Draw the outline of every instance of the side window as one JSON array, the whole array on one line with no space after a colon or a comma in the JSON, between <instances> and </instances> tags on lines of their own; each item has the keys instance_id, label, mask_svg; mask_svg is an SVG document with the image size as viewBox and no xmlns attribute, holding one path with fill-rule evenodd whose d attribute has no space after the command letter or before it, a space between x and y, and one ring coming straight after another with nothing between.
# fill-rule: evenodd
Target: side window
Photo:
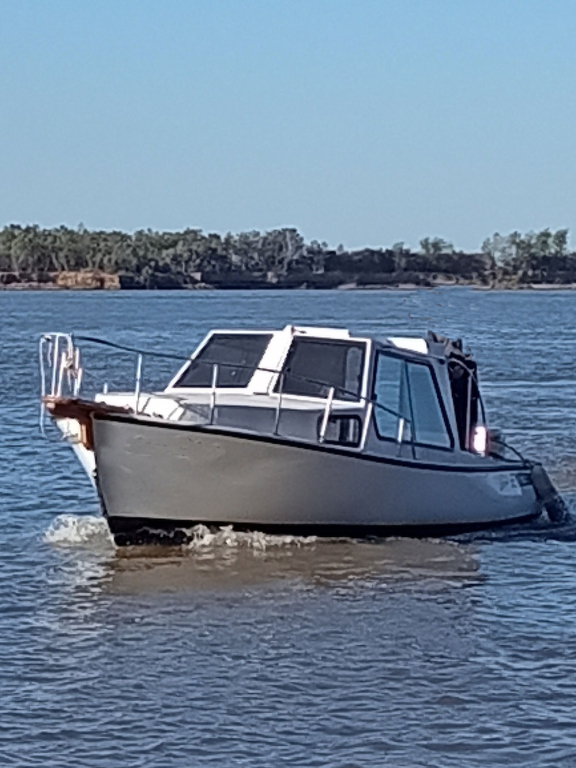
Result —
<instances>
[{"instance_id":1,"label":"side window","mask_svg":"<svg viewBox=\"0 0 576 768\"><path fill-rule=\"evenodd\" d=\"M329 418L324 438L324 442L328 444L336 444L355 447L360 444L362 423L360 417L353 415L333 415ZM317 433L319 438L322 424L322 416L318 418L317 427Z\"/></svg>"},{"instance_id":2,"label":"side window","mask_svg":"<svg viewBox=\"0 0 576 768\"><path fill-rule=\"evenodd\" d=\"M374 382L374 396L376 400L374 415L378 435L382 438L409 441L413 438L415 443L448 448L452 447L450 435L447 429L431 370L427 365L409 362L397 357L378 354Z\"/></svg>"},{"instance_id":3,"label":"side window","mask_svg":"<svg viewBox=\"0 0 576 768\"><path fill-rule=\"evenodd\" d=\"M283 385L283 393L311 397L327 398L330 388L335 388L335 398L345 400L358 400L360 396L364 364L365 344L360 342L349 342L320 339L294 338L283 369L284 376ZM279 392L279 380L274 390Z\"/></svg>"},{"instance_id":4,"label":"side window","mask_svg":"<svg viewBox=\"0 0 576 768\"><path fill-rule=\"evenodd\" d=\"M374 407L374 414L378 435L383 438L398 440L411 440L410 415L405 366L404 360L400 358L378 354L374 382L374 396L376 400Z\"/></svg>"},{"instance_id":5,"label":"side window","mask_svg":"<svg viewBox=\"0 0 576 768\"><path fill-rule=\"evenodd\" d=\"M410 388L410 393L415 424L416 442L447 448L451 448L451 441L447 429L430 369L426 364L407 363Z\"/></svg>"}]
</instances>

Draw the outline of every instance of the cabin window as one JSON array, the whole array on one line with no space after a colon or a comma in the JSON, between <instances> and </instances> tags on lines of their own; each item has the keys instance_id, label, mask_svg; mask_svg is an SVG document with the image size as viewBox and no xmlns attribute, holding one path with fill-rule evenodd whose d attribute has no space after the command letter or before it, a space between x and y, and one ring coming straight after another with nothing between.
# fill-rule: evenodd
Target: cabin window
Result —
<instances>
[{"instance_id":1,"label":"cabin window","mask_svg":"<svg viewBox=\"0 0 576 768\"><path fill-rule=\"evenodd\" d=\"M374 410L377 432L380 437L402 441L411 441L412 437L416 443L445 448L452 448L452 441L446 423L431 368L426 365L383 354L378 354L374 383L374 393L377 403Z\"/></svg>"},{"instance_id":2,"label":"cabin window","mask_svg":"<svg viewBox=\"0 0 576 768\"><path fill-rule=\"evenodd\" d=\"M213 368L214 364L219 365L217 387L242 388L247 386L255 372L262 357L271 340L272 334L213 334L194 360L192 360L174 387L212 387Z\"/></svg>"},{"instance_id":3,"label":"cabin window","mask_svg":"<svg viewBox=\"0 0 576 768\"><path fill-rule=\"evenodd\" d=\"M377 358L373 395L376 401L374 407L374 415L378 437L399 440L411 441L411 423L405 364L403 359L396 357L379 354Z\"/></svg>"},{"instance_id":4,"label":"cabin window","mask_svg":"<svg viewBox=\"0 0 576 768\"><path fill-rule=\"evenodd\" d=\"M341 400L358 401L361 393L366 343L322 339L294 338L283 369L283 376L279 377L274 391L279 392L281 378L283 378L282 387L282 393L310 397L326 398L331 388L335 390L334 397Z\"/></svg>"},{"instance_id":5,"label":"cabin window","mask_svg":"<svg viewBox=\"0 0 576 768\"><path fill-rule=\"evenodd\" d=\"M410 387L410 393L415 425L416 442L447 448L451 448L452 442L447 429L437 391L434 383L431 369L426 364L408 363L407 368Z\"/></svg>"},{"instance_id":6,"label":"cabin window","mask_svg":"<svg viewBox=\"0 0 576 768\"><path fill-rule=\"evenodd\" d=\"M345 446L357 447L360 444L362 423L360 417L353 415L331 415L328 420L324 436L324 443L329 444L337 444ZM323 419L321 415L317 421L317 432L318 438L320 437Z\"/></svg>"}]
</instances>

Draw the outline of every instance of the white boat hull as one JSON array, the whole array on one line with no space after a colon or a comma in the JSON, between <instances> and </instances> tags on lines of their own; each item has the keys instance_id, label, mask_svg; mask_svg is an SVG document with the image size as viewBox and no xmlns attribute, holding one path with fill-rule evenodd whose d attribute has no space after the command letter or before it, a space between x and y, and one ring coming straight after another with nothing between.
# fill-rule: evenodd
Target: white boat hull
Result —
<instances>
[{"instance_id":1,"label":"white boat hull","mask_svg":"<svg viewBox=\"0 0 576 768\"><path fill-rule=\"evenodd\" d=\"M72 449L82 467L88 476L92 484L95 485L95 472L96 468L94 451L87 448L83 441L82 431L82 427L78 420L69 418L60 418L54 420L56 425Z\"/></svg>"}]
</instances>

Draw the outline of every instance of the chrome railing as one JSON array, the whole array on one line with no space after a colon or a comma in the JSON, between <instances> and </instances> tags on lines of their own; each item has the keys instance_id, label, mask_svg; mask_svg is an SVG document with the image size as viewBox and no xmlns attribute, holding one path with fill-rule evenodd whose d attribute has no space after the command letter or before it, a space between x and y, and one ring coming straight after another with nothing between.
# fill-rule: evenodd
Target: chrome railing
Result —
<instances>
[{"instance_id":1,"label":"chrome railing","mask_svg":"<svg viewBox=\"0 0 576 768\"><path fill-rule=\"evenodd\" d=\"M169 359L181 362L192 362L192 357L141 349L93 337L59 333L48 333L41 336L39 346L40 390L41 388L40 427L44 435L46 411L45 397L79 399L84 378L84 370L80 364L80 351L75 342L91 343L118 351L136 355L133 410L137 414L141 412L142 390L144 363L146 357ZM217 394L228 387L219 387L220 371L224 368L249 370L254 373L263 372L278 376L277 400L274 418L273 434L278 436L285 397L284 387L286 376L296 381L328 390L324 399L324 405L317 437L318 443L324 443L333 412L334 400L348 398L351 406L359 404L364 410L361 422L361 433L359 443L356 447L361 451L365 446L374 409L378 409L398 419L397 442L400 448L404 443L410 444L414 455L415 444L412 414L401 413L379 402L376 397L367 397L346 388L332 386L326 381L301 376L278 369L232 363L203 361L199 364L211 367L211 380L207 423L214 426L218 405ZM177 398L176 393L155 393L155 397ZM409 439L405 440L406 425L409 427Z\"/></svg>"},{"instance_id":2,"label":"chrome railing","mask_svg":"<svg viewBox=\"0 0 576 768\"><path fill-rule=\"evenodd\" d=\"M80 364L80 349L75 345L71 335L63 333L48 333L41 336L39 342L39 363L41 396L40 401L40 415L39 420L41 433L45 435L45 427L46 407L45 400L46 396L57 397L68 396L74 398L79 397L83 376L83 370Z\"/></svg>"}]
</instances>

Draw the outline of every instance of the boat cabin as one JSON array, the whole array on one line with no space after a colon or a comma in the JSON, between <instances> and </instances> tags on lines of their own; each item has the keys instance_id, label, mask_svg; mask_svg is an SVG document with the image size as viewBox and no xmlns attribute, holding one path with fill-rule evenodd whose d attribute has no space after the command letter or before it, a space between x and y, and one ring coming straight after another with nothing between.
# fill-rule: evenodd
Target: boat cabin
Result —
<instances>
[{"instance_id":1,"label":"boat cabin","mask_svg":"<svg viewBox=\"0 0 576 768\"><path fill-rule=\"evenodd\" d=\"M320 442L362 451L431 459L440 451L478 455L484 452L478 441L483 422L474 361L462 351L461 344L430 334L428 338L393 337L382 340L354 336L344 329L289 326L279 331L245 331L215 330L210 332L169 384L162 396L180 405L181 411L171 413L170 418L181 420L204 418L216 427L234 427L286 437ZM143 412L166 417L156 411L156 403L143 403Z\"/></svg>"}]
</instances>

